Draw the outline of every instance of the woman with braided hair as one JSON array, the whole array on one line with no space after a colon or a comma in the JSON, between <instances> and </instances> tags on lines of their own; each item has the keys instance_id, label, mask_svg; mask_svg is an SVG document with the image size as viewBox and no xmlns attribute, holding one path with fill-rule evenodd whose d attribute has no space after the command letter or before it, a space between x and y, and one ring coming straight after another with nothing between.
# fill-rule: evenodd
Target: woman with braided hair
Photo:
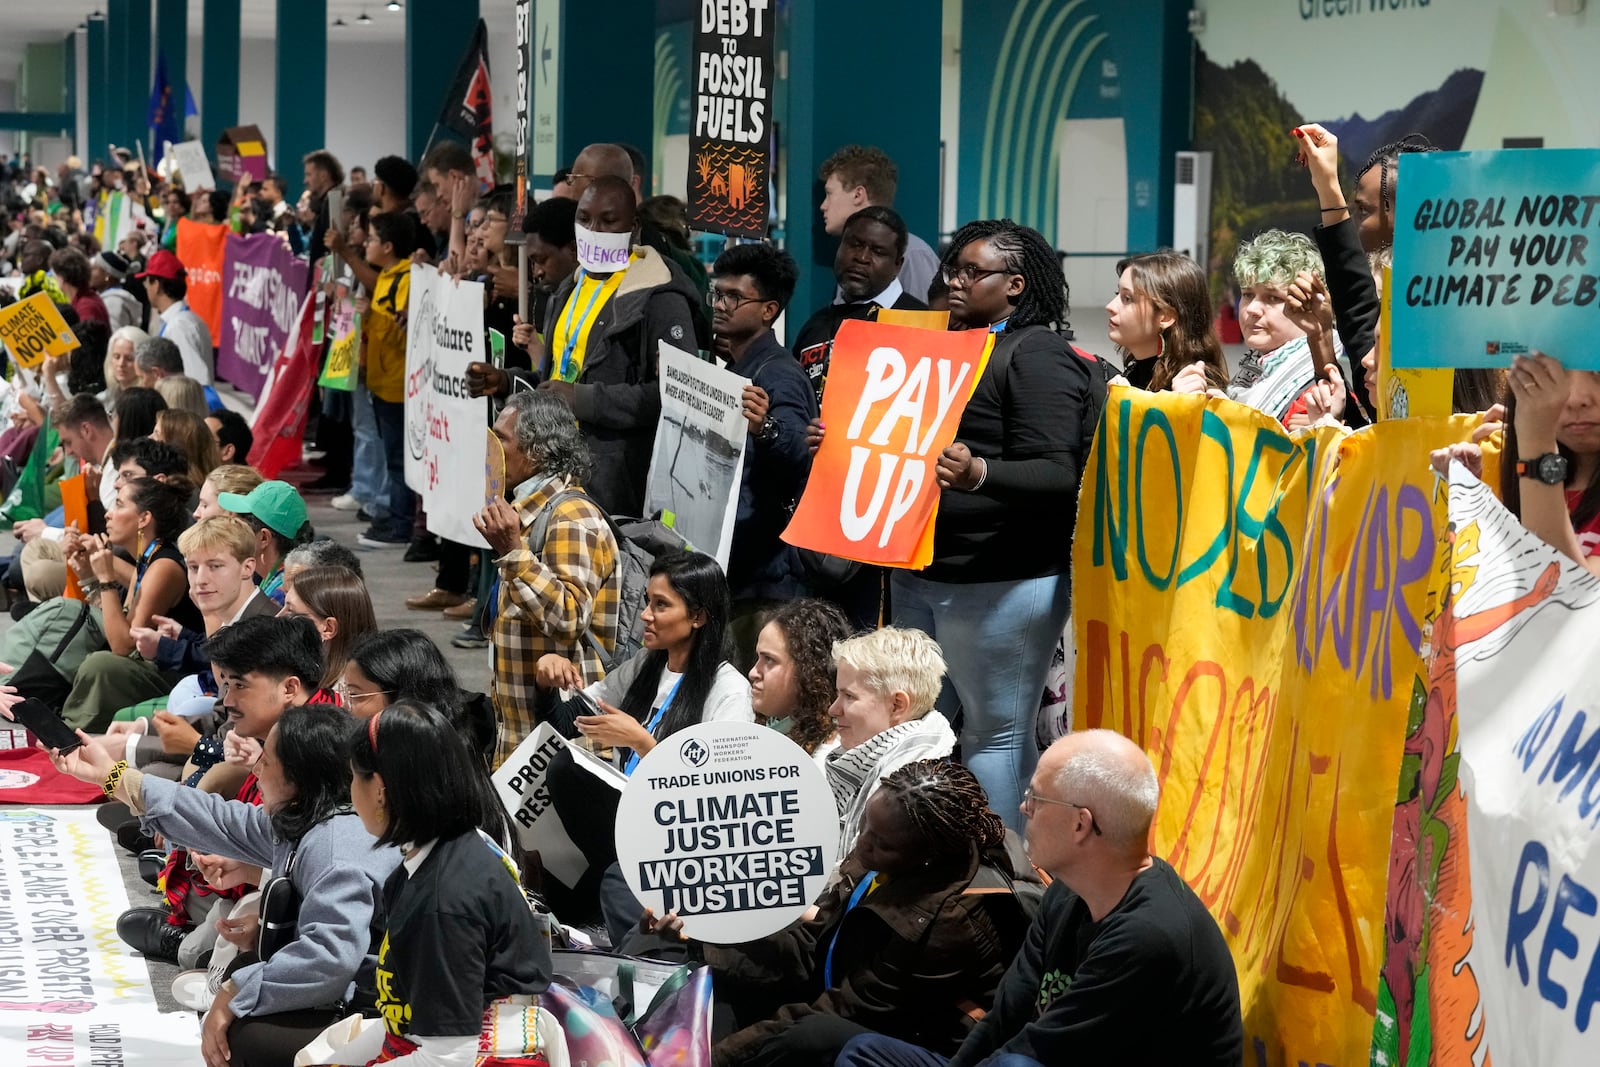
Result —
<instances>
[{"instance_id":1,"label":"woman with braided hair","mask_svg":"<svg viewBox=\"0 0 1600 1067\"><path fill-rule=\"evenodd\" d=\"M1020 826L1019 803L1038 760L1033 728L1051 659L1069 614L1071 545L1081 473L1105 401L1105 377L1098 364L1078 354L1059 331L1067 325L1068 295L1060 259L1041 233L1008 220L970 222L955 233L940 272L949 286L950 328L988 331L994 335L990 356L960 420L955 442L939 457L936 474L941 490L932 564L922 572L893 571L891 603L894 626L920 629L939 641L949 668L936 708L953 722L959 707L964 713L960 743L963 757L1009 825Z\"/></svg>"},{"instance_id":2,"label":"woman with braided hair","mask_svg":"<svg viewBox=\"0 0 1600 1067\"><path fill-rule=\"evenodd\" d=\"M939 759L908 764L886 777L868 805L862 833L842 868L843 877L818 901L813 916L761 941L731 947L689 942L689 950L712 967L718 1002L729 1004L740 1028L713 1046L713 1067L830 1067L845 1042L868 1031L890 1035L945 1055L953 1054L992 998L1027 929L1028 915L1014 884L1016 874L1006 849L1008 834L977 779L964 767ZM643 930L672 935L682 928L674 914L657 921L647 911Z\"/></svg>"}]
</instances>

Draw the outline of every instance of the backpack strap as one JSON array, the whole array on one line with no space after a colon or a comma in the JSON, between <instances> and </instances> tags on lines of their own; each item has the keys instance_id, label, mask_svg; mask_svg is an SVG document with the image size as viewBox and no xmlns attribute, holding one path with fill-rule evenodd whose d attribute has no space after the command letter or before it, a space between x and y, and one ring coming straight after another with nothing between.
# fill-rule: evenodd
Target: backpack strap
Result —
<instances>
[{"instance_id":1,"label":"backpack strap","mask_svg":"<svg viewBox=\"0 0 1600 1067\"><path fill-rule=\"evenodd\" d=\"M51 655L50 660L53 664L60 659L90 618L90 604L86 601L79 601L79 613Z\"/></svg>"}]
</instances>

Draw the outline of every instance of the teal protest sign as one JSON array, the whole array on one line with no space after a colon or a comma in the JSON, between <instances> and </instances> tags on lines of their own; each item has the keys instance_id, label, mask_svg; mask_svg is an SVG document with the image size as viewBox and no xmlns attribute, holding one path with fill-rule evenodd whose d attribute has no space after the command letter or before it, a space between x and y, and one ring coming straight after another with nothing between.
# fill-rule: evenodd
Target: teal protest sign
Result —
<instances>
[{"instance_id":1,"label":"teal protest sign","mask_svg":"<svg viewBox=\"0 0 1600 1067\"><path fill-rule=\"evenodd\" d=\"M1537 348L1576 368L1600 370L1600 352L1592 343L1600 320L1600 149L1524 150L1412 154L1401 155L1396 181L1392 313L1392 363L1401 368L1506 367L1514 356Z\"/></svg>"}]
</instances>

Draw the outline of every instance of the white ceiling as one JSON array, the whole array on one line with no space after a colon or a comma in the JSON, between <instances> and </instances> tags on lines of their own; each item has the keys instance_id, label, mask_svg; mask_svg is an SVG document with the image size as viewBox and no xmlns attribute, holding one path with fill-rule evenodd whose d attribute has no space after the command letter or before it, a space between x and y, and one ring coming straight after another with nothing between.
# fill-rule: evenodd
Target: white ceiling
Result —
<instances>
[{"instance_id":1,"label":"white ceiling","mask_svg":"<svg viewBox=\"0 0 1600 1067\"><path fill-rule=\"evenodd\" d=\"M0 37L0 80L10 80L15 74L14 65L21 60L25 44L60 40L80 25L93 12L104 12L108 6L105 0L0 0L0 22L5 28ZM386 10L386 0L327 0L330 40L404 40L405 12ZM277 0L241 0L241 37L270 39L276 37ZM189 12L188 25L190 37L199 36L203 25L203 0L188 0ZM367 25L358 25L355 20L364 12L373 20ZM344 18L347 27L331 27L335 18ZM416 0L423 3L440 3L448 0Z\"/></svg>"}]
</instances>

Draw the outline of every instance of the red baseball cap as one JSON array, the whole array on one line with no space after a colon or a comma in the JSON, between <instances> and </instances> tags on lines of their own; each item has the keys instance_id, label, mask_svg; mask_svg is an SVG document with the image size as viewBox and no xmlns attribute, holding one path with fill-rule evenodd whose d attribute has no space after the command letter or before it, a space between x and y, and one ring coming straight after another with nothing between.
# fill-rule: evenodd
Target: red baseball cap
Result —
<instances>
[{"instance_id":1,"label":"red baseball cap","mask_svg":"<svg viewBox=\"0 0 1600 1067\"><path fill-rule=\"evenodd\" d=\"M175 279L185 276L186 270L176 255L169 251L163 249L155 252L150 258L144 271L135 276L140 279L151 277L162 279Z\"/></svg>"}]
</instances>

